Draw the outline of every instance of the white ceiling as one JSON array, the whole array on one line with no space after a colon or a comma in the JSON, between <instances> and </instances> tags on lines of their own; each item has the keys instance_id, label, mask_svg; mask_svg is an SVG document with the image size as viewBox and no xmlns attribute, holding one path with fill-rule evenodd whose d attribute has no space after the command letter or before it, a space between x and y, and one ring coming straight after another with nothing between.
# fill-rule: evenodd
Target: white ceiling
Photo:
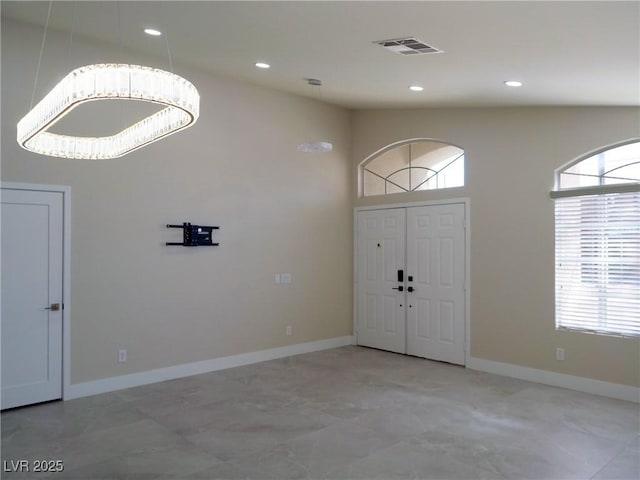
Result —
<instances>
[{"instance_id":1,"label":"white ceiling","mask_svg":"<svg viewBox=\"0 0 640 480\"><path fill-rule=\"evenodd\" d=\"M111 43L166 57L165 39L145 35L141 29L152 25L166 33L174 66L189 65L258 84L352 108L451 106L581 105L640 105L640 1L468 1L297 1L281 2L207 1L191 2L123 1L53 2L49 27ZM403 56L389 52L371 42L411 35L445 52L438 54ZM2 15L44 26L49 2L1 1ZM517 89L505 87L503 80L520 79L525 85ZM323 87L311 87L303 79L310 77L322 79ZM255 61L266 61L273 66L268 71L255 68ZM407 90L409 85L421 84L425 91L417 93Z\"/></svg>"}]
</instances>

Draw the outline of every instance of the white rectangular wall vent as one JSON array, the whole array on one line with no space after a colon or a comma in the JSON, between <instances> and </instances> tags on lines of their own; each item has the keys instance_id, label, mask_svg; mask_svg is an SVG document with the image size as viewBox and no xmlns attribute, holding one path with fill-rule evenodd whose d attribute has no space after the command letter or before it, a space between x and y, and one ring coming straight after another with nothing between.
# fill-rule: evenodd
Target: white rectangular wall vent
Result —
<instances>
[{"instance_id":1,"label":"white rectangular wall vent","mask_svg":"<svg viewBox=\"0 0 640 480\"><path fill-rule=\"evenodd\" d=\"M413 37L408 37L404 38L392 39L387 40L375 41L373 43L377 44L390 51L403 55L409 55L433 53L442 53L442 51L423 42Z\"/></svg>"}]
</instances>

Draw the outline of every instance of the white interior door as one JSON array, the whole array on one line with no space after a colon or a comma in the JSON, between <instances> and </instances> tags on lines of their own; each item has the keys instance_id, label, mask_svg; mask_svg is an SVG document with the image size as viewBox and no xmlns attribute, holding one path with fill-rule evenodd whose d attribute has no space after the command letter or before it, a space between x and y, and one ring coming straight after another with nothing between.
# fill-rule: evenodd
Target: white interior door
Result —
<instances>
[{"instance_id":1,"label":"white interior door","mask_svg":"<svg viewBox=\"0 0 640 480\"><path fill-rule=\"evenodd\" d=\"M366 211L357 212L357 344L406 354L406 322L404 310L405 299L404 284L398 281L398 270L405 270L405 218L406 212L404 208Z\"/></svg>"},{"instance_id":2,"label":"white interior door","mask_svg":"<svg viewBox=\"0 0 640 480\"><path fill-rule=\"evenodd\" d=\"M407 287L409 291L407 295L407 354L458 364L465 365L465 272L466 268L465 225L465 204L447 204L411 208L407 209Z\"/></svg>"},{"instance_id":3,"label":"white interior door","mask_svg":"<svg viewBox=\"0 0 640 480\"><path fill-rule=\"evenodd\" d=\"M3 409L62 398L62 312L63 224L63 194L59 192L50 192L8 189L2 188L1 227L1 291L2 297L1 318L1 386L2 390L1 405Z\"/></svg>"}]
</instances>

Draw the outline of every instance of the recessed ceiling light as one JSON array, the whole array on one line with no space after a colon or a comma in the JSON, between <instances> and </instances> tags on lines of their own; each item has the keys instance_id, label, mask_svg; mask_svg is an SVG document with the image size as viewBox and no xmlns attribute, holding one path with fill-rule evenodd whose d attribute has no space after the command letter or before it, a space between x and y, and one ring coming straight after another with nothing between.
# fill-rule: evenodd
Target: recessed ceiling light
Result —
<instances>
[{"instance_id":1,"label":"recessed ceiling light","mask_svg":"<svg viewBox=\"0 0 640 480\"><path fill-rule=\"evenodd\" d=\"M259 68L266 69L270 68L270 64L262 62L258 62L254 65Z\"/></svg>"},{"instance_id":2,"label":"recessed ceiling light","mask_svg":"<svg viewBox=\"0 0 640 480\"><path fill-rule=\"evenodd\" d=\"M410 86L409 85L409 89L413 91L418 92L423 91L424 89L422 86L414 85Z\"/></svg>"},{"instance_id":3,"label":"recessed ceiling light","mask_svg":"<svg viewBox=\"0 0 640 480\"><path fill-rule=\"evenodd\" d=\"M161 34L162 33L158 30L151 28L145 28L144 31L147 34L153 36L160 36Z\"/></svg>"},{"instance_id":4,"label":"recessed ceiling light","mask_svg":"<svg viewBox=\"0 0 640 480\"><path fill-rule=\"evenodd\" d=\"M510 87L520 87L524 84L520 81L514 80L508 80L510 81L505 81L504 84Z\"/></svg>"}]
</instances>

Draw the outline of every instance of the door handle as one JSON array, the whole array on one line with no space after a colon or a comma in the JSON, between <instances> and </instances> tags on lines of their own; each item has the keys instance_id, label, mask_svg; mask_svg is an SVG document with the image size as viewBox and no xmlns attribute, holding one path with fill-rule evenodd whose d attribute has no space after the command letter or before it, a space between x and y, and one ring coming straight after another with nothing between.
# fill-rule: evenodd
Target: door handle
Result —
<instances>
[{"instance_id":1,"label":"door handle","mask_svg":"<svg viewBox=\"0 0 640 480\"><path fill-rule=\"evenodd\" d=\"M408 292L413 292L414 290L415 289L411 286L408 286L407 289Z\"/></svg>"},{"instance_id":2,"label":"door handle","mask_svg":"<svg viewBox=\"0 0 640 480\"><path fill-rule=\"evenodd\" d=\"M44 309L54 311L59 311L60 309L60 304L58 303L52 303L49 307L45 307Z\"/></svg>"},{"instance_id":3,"label":"door handle","mask_svg":"<svg viewBox=\"0 0 640 480\"><path fill-rule=\"evenodd\" d=\"M392 289L397 290L400 292L401 292L405 289L404 288L403 286L398 286L400 287L395 288L397 287L393 287Z\"/></svg>"}]
</instances>

